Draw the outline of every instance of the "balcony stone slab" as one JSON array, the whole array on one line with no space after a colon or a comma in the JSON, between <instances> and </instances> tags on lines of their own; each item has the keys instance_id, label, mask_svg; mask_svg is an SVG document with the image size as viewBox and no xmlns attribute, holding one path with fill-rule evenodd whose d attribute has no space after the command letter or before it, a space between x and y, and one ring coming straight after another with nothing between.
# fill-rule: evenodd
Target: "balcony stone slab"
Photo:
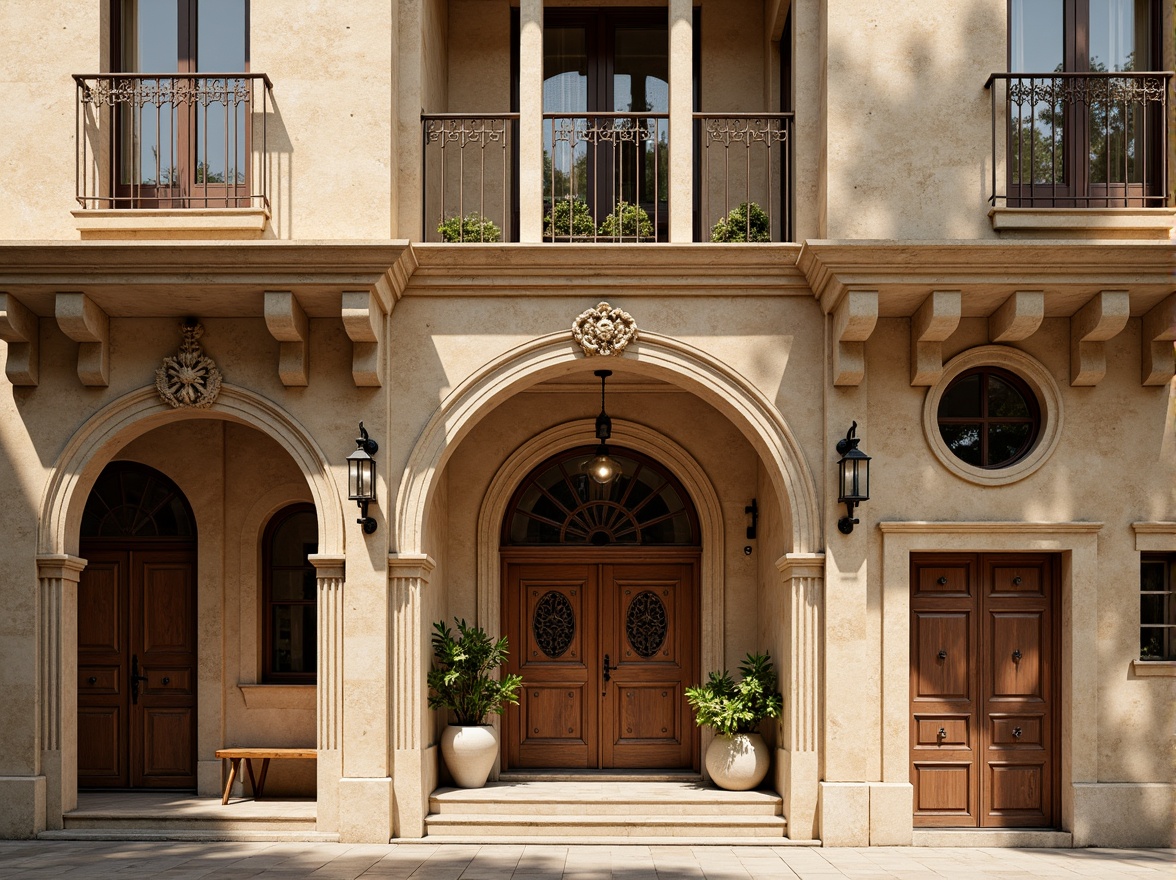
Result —
<instances>
[{"instance_id":1,"label":"balcony stone slab","mask_svg":"<svg viewBox=\"0 0 1176 880\"><path fill-rule=\"evenodd\" d=\"M270 213L266 208L187 208L183 209L98 209L76 210L72 212L80 237L84 240L246 240L273 237L269 231Z\"/></svg>"},{"instance_id":2,"label":"balcony stone slab","mask_svg":"<svg viewBox=\"0 0 1176 880\"><path fill-rule=\"evenodd\" d=\"M1176 224L1176 208L1014 208L998 207L988 211L993 229L1003 237L1040 238L1088 240L1093 237L1105 240L1168 240L1172 238Z\"/></svg>"}]
</instances>

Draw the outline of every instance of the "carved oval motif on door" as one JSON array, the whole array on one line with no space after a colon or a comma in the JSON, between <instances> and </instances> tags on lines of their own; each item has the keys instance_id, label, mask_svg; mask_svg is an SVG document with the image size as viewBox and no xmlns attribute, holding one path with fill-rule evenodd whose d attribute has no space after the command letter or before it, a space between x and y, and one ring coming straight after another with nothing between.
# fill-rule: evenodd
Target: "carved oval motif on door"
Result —
<instances>
[{"instance_id":1,"label":"carved oval motif on door","mask_svg":"<svg viewBox=\"0 0 1176 880\"><path fill-rule=\"evenodd\" d=\"M569 600L562 593L552 590L544 594L536 605L533 613L532 628L535 642L547 657L555 659L563 655L571 645L575 634L575 613Z\"/></svg>"},{"instance_id":2,"label":"carved oval motif on door","mask_svg":"<svg viewBox=\"0 0 1176 880\"><path fill-rule=\"evenodd\" d=\"M631 603L626 618L626 633L629 643L637 654L645 658L653 657L664 645L668 631L668 622L665 604L654 592L647 590L638 594Z\"/></svg>"}]
</instances>

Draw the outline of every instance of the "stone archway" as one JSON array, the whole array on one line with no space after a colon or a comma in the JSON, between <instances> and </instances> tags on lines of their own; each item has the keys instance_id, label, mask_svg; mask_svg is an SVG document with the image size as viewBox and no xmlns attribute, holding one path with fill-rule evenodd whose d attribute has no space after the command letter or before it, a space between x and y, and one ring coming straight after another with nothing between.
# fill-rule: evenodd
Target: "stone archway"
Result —
<instances>
[{"instance_id":1,"label":"stone archway","mask_svg":"<svg viewBox=\"0 0 1176 880\"><path fill-rule=\"evenodd\" d=\"M209 409L173 409L161 402L154 387L139 389L112 402L90 417L73 435L55 463L42 497L38 527L38 563L40 622L38 661L41 714L39 750L45 787L45 828L61 828L63 814L77 805L77 717L76 589L85 560L78 556L81 517L88 495L103 467L128 443L160 426L191 419L231 421L254 429L276 441L290 456L306 480L318 514L320 541L320 583L341 584L344 548L343 508L325 456L305 429L272 402L246 389L223 385L217 404ZM318 708L320 741L337 742L339 738L324 735L339 726L340 709L338 689L320 688ZM319 765L320 791L338 782L337 768L329 753ZM319 676L325 681L335 674L332 656L319 656ZM335 606L326 602L325 615Z\"/></svg>"}]
</instances>

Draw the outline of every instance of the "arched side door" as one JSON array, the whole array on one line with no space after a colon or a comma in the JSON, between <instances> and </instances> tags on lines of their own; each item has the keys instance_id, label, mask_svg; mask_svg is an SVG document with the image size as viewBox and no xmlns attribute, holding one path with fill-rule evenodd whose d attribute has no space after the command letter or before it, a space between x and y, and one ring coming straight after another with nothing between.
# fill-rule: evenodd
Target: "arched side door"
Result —
<instances>
[{"instance_id":1,"label":"arched side door","mask_svg":"<svg viewBox=\"0 0 1176 880\"><path fill-rule=\"evenodd\" d=\"M194 518L183 494L166 476L146 466L129 462L114 462L102 472L87 502L81 528L81 553L88 561L78 585L78 783L80 788L196 788L196 534Z\"/></svg>"},{"instance_id":2,"label":"arched side door","mask_svg":"<svg viewBox=\"0 0 1176 880\"><path fill-rule=\"evenodd\" d=\"M583 448L541 463L522 483L509 508L503 530L504 629L511 644L510 670L524 677L519 709L506 712L505 768L612 769L665 769L698 767L698 737L683 690L699 677L698 526L693 506L678 481L657 464L632 452L613 451L621 473L603 487L589 479L582 468L595 452Z\"/></svg>"}]
</instances>

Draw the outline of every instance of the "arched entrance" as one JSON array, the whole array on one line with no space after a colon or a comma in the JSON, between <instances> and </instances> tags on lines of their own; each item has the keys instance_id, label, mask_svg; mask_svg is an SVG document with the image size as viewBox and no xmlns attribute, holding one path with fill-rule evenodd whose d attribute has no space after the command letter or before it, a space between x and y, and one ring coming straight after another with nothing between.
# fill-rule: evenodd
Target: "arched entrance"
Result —
<instances>
[{"instance_id":1,"label":"arched entrance","mask_svg":"<svg viewBox=\"0 0 1176 880\"><path fill-rule=\"evenodd\" d=\"M80 551L88 561L78 583L78 784L80 788L196 788L197 632L196 525L188 500L167 476L145 465L120 460L105 467L86 501L80 531Z\"/></svg>"},{"instance_id":2,"label":"arched entrance","mask_svg":"<svg viewBox=\"0 0 1176 880\"><path fill-rule=\"evenodd\" d=\"M693 503L679 481L666 468L637 452L614 449L611 456L622 466L617 477L603 486L590 479L583 468L595 451L587 447L565 451L537 465L520 484L507 508L501 535L503 629L512 644L511 666L526 682L518 711L506 715L504 768L617 769L698 768L698 740L683 689L698 677L700 531Z\"/></svg>"}]
</instances>

